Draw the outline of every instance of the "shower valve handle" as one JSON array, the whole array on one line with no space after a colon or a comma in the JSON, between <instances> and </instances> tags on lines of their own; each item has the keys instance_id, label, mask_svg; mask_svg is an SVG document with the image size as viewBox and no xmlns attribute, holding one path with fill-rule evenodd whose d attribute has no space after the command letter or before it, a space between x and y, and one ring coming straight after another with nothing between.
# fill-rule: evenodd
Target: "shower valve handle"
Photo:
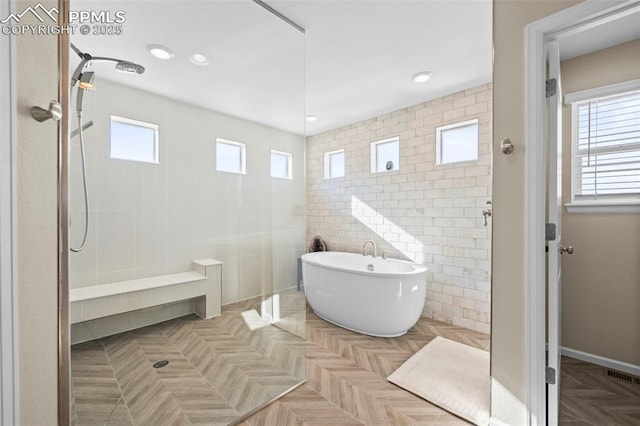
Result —
<instances>
[{"instance_id":1,"label":"shower valve handle","mask_svg":"<svg viewBox=\"0 0 640 426\"><path fill-rule=\"evenodd\" d=\"M482 211L483 219L483 226L486 227L488 226L488 222L487 219L492 216L492 208L490 207L487 209ZM491 201L487 201L486 204L490 206L492 205Z\"/></svg>"},{"instance_id":2,"label":"shower valve handle","mask_svg":"<svg viewBox=\"0 0 640 426\"><path fill-rule=\"evenodd\" d=\"M52 100L49 105L48 109L40 108L42 107L35 106L31 108L31 114L34 119L39 122L43 122L51 119L55 121L59 121L62 117L62 108L59 102L55 100Z\"/></svg>"}]
</instances>

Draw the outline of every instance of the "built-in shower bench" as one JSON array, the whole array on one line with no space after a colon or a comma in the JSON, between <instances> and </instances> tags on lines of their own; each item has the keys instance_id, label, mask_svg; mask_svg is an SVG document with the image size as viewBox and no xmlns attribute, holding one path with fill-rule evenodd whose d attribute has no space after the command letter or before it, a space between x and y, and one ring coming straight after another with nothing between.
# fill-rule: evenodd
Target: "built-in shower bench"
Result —
<instances>
[{"instance_id":1,"label":"built-in shower bench","mask_svg":"<svg viewBox=\"0 0 640 426\"><path fill-rule=\"evenodd\" d=\"M72 324L151 307L194 298L199 298L195 304L195 313L205 320L220 315L221 311L221 300L222 262L212 259L203 259L193 261L194 271L145 278L70 289L70 320Z\"/></svg>"}]
</instances>

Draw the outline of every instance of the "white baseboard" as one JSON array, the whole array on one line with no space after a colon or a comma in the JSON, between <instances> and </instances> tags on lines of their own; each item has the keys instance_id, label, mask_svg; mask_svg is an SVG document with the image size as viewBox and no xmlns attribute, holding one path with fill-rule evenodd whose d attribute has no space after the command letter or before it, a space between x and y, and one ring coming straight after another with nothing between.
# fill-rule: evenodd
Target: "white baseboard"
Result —
<instances>
[{"instance_id":1,"label":"white baseboard","mask_svg":"<svg viewBox=\"0 0 640 426\"><path fill-rule=\"evenodd\" d=\"M611 359L568 348L562 346L561 350L561 354L572 358L598 365L635 375L640 376L640 366Z\"/></svg>"},{"instance_id":2,"label":"white baseboard","mask_svg":"<svg viewBox=\"0 0 640 426\"><path fill-rule=\"evenodd\" d=\"M294 291L298 291L298 286L296 285L297 286L293 286L287 287L282 289L274 290L274 294L278 293Z\"/></svg>"},{"instance_id":3,"label":"white baseboard","mask_svg":"<svg viewBox=\"0 0 640 426\"><path fill-rule=\"evenodd\" d=\"M251 296L241 299L230 301L227 302L222 304L222 306L233 304L252 299L259 297L269 297L270 295L259 294L257 295ZM292 286L278 290L274 290L273 294L281 293L287 291L294 291L292 290L298 291L298 290L297 286Z\"/></svg>"}]
</instances>

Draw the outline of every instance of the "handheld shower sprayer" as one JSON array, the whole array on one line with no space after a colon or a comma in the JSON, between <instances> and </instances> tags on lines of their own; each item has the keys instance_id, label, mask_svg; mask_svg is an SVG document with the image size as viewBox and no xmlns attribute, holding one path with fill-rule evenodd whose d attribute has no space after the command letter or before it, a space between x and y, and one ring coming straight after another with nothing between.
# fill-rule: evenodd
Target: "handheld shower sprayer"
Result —
<instances>
[{"instance_id":1,"label":"handheld shower sprayer","mask_svg":"<svg viewBox=\"0 0 640 426\"><path fill-rule=\"evenodd\" d=\"M90 90L94 88L93 82L95 77L95 72L84 72L81 76L78 85L77 97L76 102L76 111L80 117L82 113L83 102L83 98L85 91Z\"/></svg>"},{"instance_id":2,"label":"handheld shower sprayer","mask_svg":"<svg viewBox=\"0 0 640 426\"><path fill-rule=\"evenodd\" d=\"M94 57L88 53L83 53L71 42L71 48L82 59L74 71L71 78L71 89L78 84L76 103L76 109L78 120L78 128L79 142L82 164L82 172L85 212L85 224L82 241L78 248L69 247L72 252L80 252L84 247L87 240L89 224L88 187L87 183L86 162L84 142L84 126L82 120L83 98L85 91L93 89L94 85L95 73L90 71L84 71L85 67L92 61L108 61L116 63L115 67L119 71L130 73L142 74L146 69L142 66L135 63L114 58L106 57Z\"/></svg>"},{"instance_id":3,"label":"handheld shower sprayer","mask_svg":"<svg viewBox=\"0 0 640 426\"><path fill-rule=\"evenodd\" d=\"M71 42L71 45L78 54L82 60L78 65L74 71L71 78L71 87L74 87L80 77L83 70L86 66L88 62L92 60L92 56L87 53L81 53Z\"/></svg>"},{"instance_id":4,"label":"handheld shower sprayer","mask_svg":"<svg viewBox=\"0 0 640 426\"><path fill-rule=\"evenodd\" d=\"M81 245L77 248L70 247L71 252L80 252L85 246L88 234L89 220L88 207L88 189L86 167L86 160L84 142L84 126L82 120L83 97L85 92L94 88L93 82L95 77L95 73L87 71L88 72L79 73L76 82L78 82L76 105L76 109L79 127L78 132L80 144L79 143L82 163L82 169L83 187L85 206L85 226Z\"/></svg>"}]
</instances>

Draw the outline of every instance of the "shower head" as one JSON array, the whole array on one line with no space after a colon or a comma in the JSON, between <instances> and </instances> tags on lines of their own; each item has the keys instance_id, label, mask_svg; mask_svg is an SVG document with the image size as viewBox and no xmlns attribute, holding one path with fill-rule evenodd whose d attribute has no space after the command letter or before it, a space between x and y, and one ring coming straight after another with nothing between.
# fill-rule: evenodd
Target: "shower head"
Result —
<instances>
[{"instance_id":1,"label":"shower head","mask_svg":"<svg viewBox=\"0 0 640 426\"><path fill-rule=\"evenodd\" d=\"M95 72L85 72L80 75L78 86L78 90L76 104L76 111L80 117L82 113L83 103L83 96L85 91L93 89L94 86L93 83L95 76Z\"/></svg>"},{"instance_id":2,"label":"shower head","mask_svg":"<svg viewBox=\"0 0 640 426\"><path fill-rule=\"evenodd\" d=\"M145 69L144 67L138 64L120 59L108 57L94 57L88 53L83 53L71 42L71 47L81 59L81 61L76 68L71 78L71 86L73 87L81 76L84 69L90 61L105 61L116 62L116 69L119 71L140 74L144 73Z\"/></svg>"},{"instance_id":3,"label":"shower head","mask_svg":"<svg viewBox=\"0 0 640 426\"><path fill-rule=\"evenodd\" d=\"M126 61L121 61L116 64L116 68L118 71L130 73L143 74L145 70L145 68L141 65Z\"/></svg>"},{"instance_id":4,"label":"shower head","mask_svg":"<svg viewBox=\"0 0 640 426\"><path fill-rule=\"evenodd\" d=\"M144 73L145 69L143 66L129 61L116 58L106 57L92 57L91 60L94 61L107 61L116 62L115 68L119 71L129 73L141 74Z\"/></svg>"}]
</instances>

